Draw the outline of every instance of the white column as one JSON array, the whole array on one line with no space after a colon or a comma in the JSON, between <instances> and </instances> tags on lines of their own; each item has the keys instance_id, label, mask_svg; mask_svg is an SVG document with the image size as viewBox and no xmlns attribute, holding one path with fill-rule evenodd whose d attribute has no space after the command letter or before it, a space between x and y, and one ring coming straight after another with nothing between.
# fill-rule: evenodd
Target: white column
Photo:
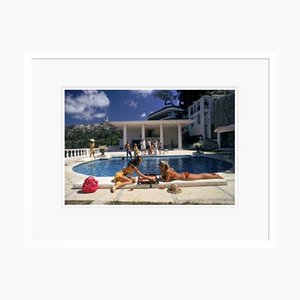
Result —
<instances>
[{"instance_id":1,"label":"white column","mask_svg":"<svg viewBox=\"0 0 300 300\"><path fill-rule=\"evenodd\" d=\"M178 123L178 149L182 149L182 134L181 125L182 124Z\"/></svg>"},{"instance_id":2,"label":"white column","mask_svg":"<svg viewBox=\"0 0 300 300\"><path fill-rule=\"evenodd\" d=\"M142 139L145 139L145 126L146 125L142 124Z\"/></svg>"},{"instance_id":3,"label":"white column","mask_svg":"<svg viewBox=\"0 0 300 300\"><path fill-rule=\"evenodd\" d=\"M127 141L127 125L123 125L123 147L124 147Z\"/></svg>"},{"instance_id":4,"label":"white column","mask_svg":"<svg viewBox=\"0 0 300 300\"><path fill-rule=\"evenodd\" d=\"M163 125L164 124L160 123L160 139L162 144L162 148L164 148L163 132Z\"/></svg>"}]
</instances>

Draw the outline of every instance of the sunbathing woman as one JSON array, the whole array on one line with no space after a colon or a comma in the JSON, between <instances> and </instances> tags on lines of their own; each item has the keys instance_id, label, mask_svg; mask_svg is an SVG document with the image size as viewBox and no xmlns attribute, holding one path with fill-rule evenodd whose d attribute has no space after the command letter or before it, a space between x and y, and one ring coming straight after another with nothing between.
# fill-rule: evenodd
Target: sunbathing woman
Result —
<instances>
[{"instance_id":1,"label":"sunbathing woman","mask_svg":"<svg viewBox=\"0 0 300 300\"><path fill-rule=\"evenodd\" d=\"M133 172L137 173L138 175L151 181L154 180L150 177L146 176L139 171L138 168L141 162L141 157L136 158L138 159L134 159L129 162L127 166L120 171L115 174L114 178L115 184L111 188L111 193L115 192L115 190L127 185L134 183L135 183L135 179L133 177ZM130 176L128 178L127 174L128 175Z\"/></svg>"},{"instance_id":2,"label":"sunbathing woman","mask_svg":"<svg viewBox=\"0 0 300 300\"><path fill-rule=\"evenodd\" d=\"M168 182L172 180L182 180L189 181L201 179L211 179L222 178L221 176L215 173L209 173L193 174L186 172L181 173L177 173L174 169L170 167L167 161L161 161L160 160L159 165L161 176L163 180L164 181Z\"/></svg>"}]
</instances>

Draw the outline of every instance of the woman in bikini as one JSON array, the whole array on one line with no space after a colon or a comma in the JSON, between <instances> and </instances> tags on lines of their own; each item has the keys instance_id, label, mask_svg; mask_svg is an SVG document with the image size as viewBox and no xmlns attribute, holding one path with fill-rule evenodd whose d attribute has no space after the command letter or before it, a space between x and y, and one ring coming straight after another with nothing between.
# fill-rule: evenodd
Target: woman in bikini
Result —
<instances>
[{"instance_id":1,"label":"woman in bikini","mask_svg":"<svg viewBox=\"0 0 300 300\"><path fill-rule=\"evenodd\" d=\"M136 180L132 177L134 172L140 176L147 179L151 181L153 181L154 180L150 177L146 176L139 171L138 168L142 160L141 157L137 157L137 158L130 161L127 166L120 171L117 172L114 177L115 184L111 188L111 192L114 193L116 189L118 189L126 185L130 184L135 183ZM128 175L130 176L128 178L127 174Z\"/></svg>"},{"instance_id":2,"label":"woman in bikini","mask_svg":"<svg viewBox=\"0 0 300 300\"><path fill-rule=\"evenodd\" d=\"M168 182L174 180L182 180L189 181L201 179L221 179L223 178L219 175L215 173L210 173L192 174L188 172L177 173L174 169L170 167L167 161L160 161L159 164L160 171L163 181Z\"/></svg>"}]
</instances>

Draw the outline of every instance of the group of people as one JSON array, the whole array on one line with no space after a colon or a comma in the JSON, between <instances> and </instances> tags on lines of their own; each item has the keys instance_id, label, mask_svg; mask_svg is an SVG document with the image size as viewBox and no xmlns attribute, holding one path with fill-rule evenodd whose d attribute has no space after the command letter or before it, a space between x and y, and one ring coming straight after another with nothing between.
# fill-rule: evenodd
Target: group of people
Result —
<instances>
[{"instance_id":1,"label":"group of people","mask_svg":"<svg viewBox=\"0 0 300 300\"><path fill-rule=\"evenodd\" d=\"M155 155L161 154L163 147L162 143L160 139L158 141L156 140L152 142L149 139L146 147L146 143L145 139L142 139L140 142L140 147L135 143L134 142L133 148L134 158L136 158L142 155L142 154ZM125 145L126 156L128 160L129 157L132 158L132 152L130 143L127 141Z\"/></svg>"},{"instance_id":2,"label":"group of people","mask_svg":"<svg viewBox=\"0 0 300 300\"><path fill-rule=\"evenodd\" d=\"M111 193L115 192L115 190L127 185L131 184L137 182L133 176L134 172L141 177L146 179L151 182L153 180L152 177L147 176L142 173L138 169L142 161L141 155L132 160L130 160L126 167L116 173L114 177L114 184L111 188ZM159 168L161 177L164 182L168 182L174 180L182 180L189 181L201 179L213 179L222 178L221 176L215 173L208 173L192 174L188 172L184 172L180 173L176 172L173 168L171 168L169 164L166 160L159 161Z\"/></svg>"},{"instance_id":3,"label":"group of people","mask_svg":"<svg viewBox=\"0 0 300 300\"><path fill-rule=\"evenodd\" d=\"M140 142L140 149L136 143L134 143L133 148L134 158L140 157L142 154L155 155L161 154L162 147L162 143L160 138L158 142L156 139L153 143L149 139L147 143L148 146L146 148L146 143L144 138ZM90 153L90 158L95 158L95 141L94 139L90 139L89 147ZM132 152L130 143L127 141L124 147L125 147L126 155L127 159L130 157L132 160Z\"/></svg>"}]
</instances>

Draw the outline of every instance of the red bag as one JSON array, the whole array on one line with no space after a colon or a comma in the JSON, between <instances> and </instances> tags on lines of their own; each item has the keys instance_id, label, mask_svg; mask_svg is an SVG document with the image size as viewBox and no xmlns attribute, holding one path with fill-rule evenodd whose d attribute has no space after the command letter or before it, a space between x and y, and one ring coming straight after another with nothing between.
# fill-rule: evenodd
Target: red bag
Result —
<instances>
[{"instance_id":1,"label":"red bag","mask_svg":"<svg viewBox=\"0 0 300 300\"><path fill-rule=\"evenodd\" d=\"M91 193L95 192L98 188L98 182L94 177L90 176L89 177L85 179L83 184L82 187L82 191L85 193Z\"/></svg>"}]
</instances>

